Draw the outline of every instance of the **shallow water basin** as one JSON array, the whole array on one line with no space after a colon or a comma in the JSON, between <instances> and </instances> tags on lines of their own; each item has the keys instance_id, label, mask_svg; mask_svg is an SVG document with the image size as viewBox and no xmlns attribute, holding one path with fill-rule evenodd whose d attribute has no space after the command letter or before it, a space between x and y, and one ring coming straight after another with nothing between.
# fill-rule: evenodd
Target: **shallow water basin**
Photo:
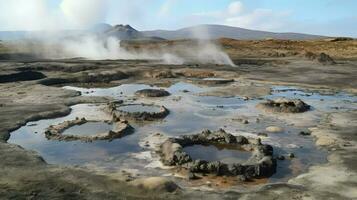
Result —
<instances>
[{"instance_id":1,"label":"shallow water basin","mask_svg":"<svg viewBox=\"0 0 357 200\"><path fill-rule=\"evenodd\" d=\"M135 113L139 112L141 113L145 112L150 113L156 113L161 111L159 110L161 110L159 106L144 105L138 104L134 104L132 105L126 105L118 107L117 109L124 112Z\"/></svg>"},{"instance_id":2,"label":"shallow water basin","mask_svg":"<svg viewBox=\"0 0 357 200\"><path fill-rule=\"evenodd\" d=\"M184 148L183 150L189 155L190 155L193 160L199 160L197 159L208 161L220 161L227 164L242 163L246 161L251 157L252 153L248 151L241 150L241 149L229 146L205 145L192 145L194 146L189 146Z\"/></svg>"},{"instance_id":3,"label":"shallow water basin","mask_svg":"<svg viewBox=\"0 0 357 200\"><path fill-rule=\"evenodd\" d=\"M103 133L106 133L113 129L113 125L108 123L102 122L87 122L87 123L80 125L76 125L65 130L62 134L65 135L88 136L90 136Z\"/></svg>"}]
</instances>

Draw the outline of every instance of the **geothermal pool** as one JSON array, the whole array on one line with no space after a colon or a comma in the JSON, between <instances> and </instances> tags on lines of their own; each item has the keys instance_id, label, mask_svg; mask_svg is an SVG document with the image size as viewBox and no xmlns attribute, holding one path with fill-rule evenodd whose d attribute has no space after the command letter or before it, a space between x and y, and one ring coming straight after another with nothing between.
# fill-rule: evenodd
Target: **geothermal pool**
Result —
<instances>
[{"instance_id":1,"label":"geothermal pool","mask_svg":"<svg viewBox=\"0 0 357 200\"><path fill-rule=\"evenodd\" d=\"M127 169L143 175L165 175L170 174L168 170L159 168L157 157L154 153L140 144L149 134L161 133L167 136L175 136L199 133L204 129L217 130L221 128L232 134L250 137L260 137L263 143L271 144L274 148L274 155L287 155L292 152L296 158L278 161L277 173L268 179L268 182L276 182L285 181L307 170L310 166L326 162L327 152L315 147L313 137L300 135L300 131L305 131L310 127L317 126L324 114L338 110L357 109L357 98L344 93L323 94L292 87L272 86L270 95L245 100L242 96L231 97L207 96L200 94L212 90L212 87L195 85L183 82L179 82L164 89L171 93L170 97L150 98L137 98L134 94L137 90L155 88L160 88L142 84L126 84L110 88L81 88L69 86L63 88L79 91L85 96L107 96L112 97L116 100L123 100L125 104L152 104L165 106L171 113L162 120L145 123L137 122L129 122L135 130L133 134L111 141L96 141L88 143L79 141L54 141L45 139L44 131L48 126L58 124L64 121L84 117L90 120L107 120L111 117L103 111L106 105L96 104L81 104L72 106L72 112L67 116L54 119L48 119L31 122L12 132L9 142L37 152L50 164L70 165L107 173ZM254 106L267 99L274 99L280 97L299 98L312 106L312 110L306 113L294 114L270 114L259 110ZM207 158L228 160L245 159L250 156L249 152L235 151L231 149L218 149L213 146L193 146L185 149L198 158ZM93 134L111 129L113 125L100 123L90 123L68 129L64 134ZM267 136L258 136L265 132L267 126L280 126L284 131L280 133L267 133ZM128 111L141 110L143 107L130 107ZM246 120L249 123L242 123L242 119Z\"/></svg>"},{"instance_id":2,"label":"geothermal pool","mask_svg":"<svg viewBox=\"0 0 357 200\"><path fill-rule=\"evenodd\" d=\"M194 146L189 146L184 148L183 150L189 155L190 155L193 160L198 160L198 159L202 160L211 161L220 161L229 164L242 163L249 159L251 157L252 153L250 152L235 148L231 148L228 146L206 145L192 145Z\"/></svg>"},{"instance_id":3,"label":"geothermal pool","mask_svg":"<svg viewBox=\"0 0 357 200\"><path fill-rule=\"evenodd\" d=\"M90 136L108 132L112 130L113 130L113 125L108 123L102 122L88 122L81 125L76 125L65 130L62 134L67 135Z\"/></svg>"}]
</instances>

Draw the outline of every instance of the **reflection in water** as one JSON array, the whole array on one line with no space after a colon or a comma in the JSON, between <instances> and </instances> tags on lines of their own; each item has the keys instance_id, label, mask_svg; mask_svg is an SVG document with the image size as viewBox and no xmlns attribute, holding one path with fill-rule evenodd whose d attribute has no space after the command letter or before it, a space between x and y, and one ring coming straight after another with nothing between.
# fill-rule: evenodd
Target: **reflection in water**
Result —
<instances>
[{"instance_id":1,"label":"reflection in water","mask_svg":"<svg viewBox=\"0 0 357 200\"><path fill-rule=\"evenodd\" d=\"M137 104L133 104L131 105L127 105L118 107L117 109L121 111L132 113L140 112L155 113L161 112L160 111L160 107L156 106L145 105Z\"/></svg>"},{"instance_id":2,"label":"reflection in water","mask_svg":"<svg viewBox=\"0 0 357 200\"><path fill-rule=\"evenodd\" d=\"M65 130L62 134L66 135L70 135L89 136L104 133L106 133L113 129L113 126L114 125L103 122L88 122L81 125L76 125L69 128Z\"/></svg>"},{"instance_id":3,"label":"reflection in water","mask_svg":"<svg viewBox=\"0 0 357 200\"><path fill-rule=\"evenodd\" d=\"M196 160L201 159L199 160L214 161L219 161L223 162L227 164L243 163L245 162L251 157L252 153L248 151L244 151L236 148L231 148L222 146L222 147L211 145L206 146L204 145L195 145L191 146L188 146L183 149L192 159Z\"/></svg>"}]
</instances>

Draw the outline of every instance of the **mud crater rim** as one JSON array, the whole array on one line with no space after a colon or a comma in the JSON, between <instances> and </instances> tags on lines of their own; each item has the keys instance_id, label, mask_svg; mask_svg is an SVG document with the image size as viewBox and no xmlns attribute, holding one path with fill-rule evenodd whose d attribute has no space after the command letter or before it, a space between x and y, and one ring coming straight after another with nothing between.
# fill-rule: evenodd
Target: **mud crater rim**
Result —
<instances>
[{"instance_id":1,"label":"mud crater rim","mask_svg":"<svg viewBox=\"0 0 357 200\"><path fill-rule=\"evenodd\" d=\"M68 120L63 122L56 125L51 125L45 130L45 134L46 138L50 140L67 141L75 141L77 140L87 142L92 142L98 140L107 140L111 141L111 140L120 138L130 134L134 132L134 128L129 124L125 121L119 121L115 122L108 120L88 120L85 118L77 118L73 120ZM69 129L75 126L80 126L88 123L104 123L113 125L112 130L102 132L89 135L69 134L65 134L64 132Z\"/></svg>"},{"instance_id":2,"label":"mud crater rim","mask_svg":"<svg viewBox=\"0 0 357 200\"><path fill-rule=\"evenodd\" d=\"M169 113L169 111L165 106L152 104L138 103L128 104L124 104L120 102L114 102L109 104L108 109L109 107L109 112L113 117L113 121L129 120L148 121L152 121L162 119L166 117ZM145 108L149 110L145 110L142 108ZM124 108L129 108L127 109Z\"/></svg>"},{"instance_id":3,"label":"mud crater rim","mask_svg":"<svg viewBox=\"0 0 357 200\"><path fill-rule=\"evenodd\" d=\"M243 136L235 136L221 129L213 132L209 130L205 130L198 134L190 135L185 135L177 137L168 138L160 147L159 154L164 165L180 167L187 169L193 173L210 174L214 174L218 176L243 176L247 178L268 178L276 172L276 159L273 158L273 146L262 144L260 139L247 138ZM218 160L214 161L210 161L198 159L193 159L189 154L185 152L184 148L189 147L195 145L231 145L246 151L252 152L251 156L245 161L234 163L225 163Z\"/></svg>"},{"instance_id":4,"label":"mud crater rim","mask_svg":"<svg viewBox=\"0 0 357 200\"><path fill-rule=\"evenodd\" d=\"M275 113L303 113L311 110L312 106L309 105L300 99L280 98L278 98L274 100L268 99L267 101L257 104L257 106L256 107L266 112Z\"/></svg>"},{"instance_id":5,"label":"mud crater rim","mask_svg":"<svg viewBox=\"0 0 357 200\"><path fill-rule=\"evenodd\" d=\"M170 96L171 94L167 91L163 89L141 89L143 90L139 90L135 92L135 95L140 97L147 98L164 97Z\"/></svg>"}]
</instances>

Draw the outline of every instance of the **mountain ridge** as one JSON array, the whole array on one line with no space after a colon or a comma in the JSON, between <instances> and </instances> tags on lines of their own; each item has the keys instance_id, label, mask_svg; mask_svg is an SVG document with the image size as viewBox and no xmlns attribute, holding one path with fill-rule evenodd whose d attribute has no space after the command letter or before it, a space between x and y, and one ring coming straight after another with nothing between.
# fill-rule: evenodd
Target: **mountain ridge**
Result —
<instances>
[{"instance_id":1,"label":"mountain ridge","mask_svg":"<svg viewBox=\"0 0 357 200\"><path fill-rule=\"evenodd\" d=\"M198 38L194 35L198 32L198 36L204 36L203 39L210 39L229 38L243 40L258 40L270 38L275 39L284 39L299 40L316 39L327 38L327 36L315 35L311 34L288 32L273 32L257 30L254 30L237 27L223 25L211 24L204 24L200 25L187 27L175 30L159 30L141 31L147 36L153 36L153 35L167 39L187 39Z\"/></svg>"},{"instance_id":2,"label":"mountain ridge","mask_svg":"<svg viewBox=\"0 0 357 200\"><path fill-rule=\"evenodd\" d=\"M121 24L112 26L112 25L104 23L100 23L87 30L77 31L83 33L90 33L105 37L115 37L121 40L166 40L189 39L211 39L228 38L240 40L255 40L272 39L295 40L302 40L319 39L330 38L325 36L301 33L287 32L273 32L247 29L243 28L230 26L213 24L205 24L187 27L175 30L166 30L162 29L145 31L140 31L129 25L123 25ZM33 31L0 31L0 40L20 39L37 32ZM71 31L69 30L58 31L65 35L65 33L71 33ZM74 30L73 34L77 32Z\"/></svg>"}]
</instances>

